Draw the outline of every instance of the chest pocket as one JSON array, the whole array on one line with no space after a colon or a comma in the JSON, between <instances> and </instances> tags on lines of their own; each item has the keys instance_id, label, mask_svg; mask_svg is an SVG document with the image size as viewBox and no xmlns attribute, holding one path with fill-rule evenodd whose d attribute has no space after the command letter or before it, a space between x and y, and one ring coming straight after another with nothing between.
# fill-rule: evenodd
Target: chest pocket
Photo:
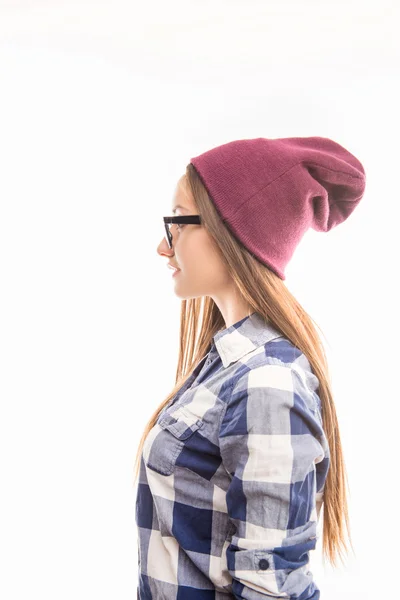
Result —
<instances>
[{"instance_id":1,"label":"chest pocket","mask_svg":"<svg viewBox=\"0 0 400 600\"><path fill-rule=\"evenodd\" d=\"M199 418L183 406L176 407L172 406L168 411L163 413L156 424L150 431L143 446L143 458L147 467L156 472L163 475L168 475L172 474L178 461L181 466L185 466L185 456L190 466L190 456L196 444L194 434L204 426L204 422Z\"/></svg>"}]
</instances>

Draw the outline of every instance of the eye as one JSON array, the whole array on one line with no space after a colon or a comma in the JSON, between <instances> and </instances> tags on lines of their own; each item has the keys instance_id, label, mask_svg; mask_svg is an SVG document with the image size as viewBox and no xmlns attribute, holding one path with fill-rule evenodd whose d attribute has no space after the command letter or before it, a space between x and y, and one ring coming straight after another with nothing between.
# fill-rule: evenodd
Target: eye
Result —
<instances>
[{"instance_id":1,"label":"eye","mask_svg":"<svg viewBox=\"0 0 400 600\"><path fill-rule=\"evenodd\" d=\"M180 230L184 227L184 224L176 223L177 229Z\"/></svg>"}]
</instances>

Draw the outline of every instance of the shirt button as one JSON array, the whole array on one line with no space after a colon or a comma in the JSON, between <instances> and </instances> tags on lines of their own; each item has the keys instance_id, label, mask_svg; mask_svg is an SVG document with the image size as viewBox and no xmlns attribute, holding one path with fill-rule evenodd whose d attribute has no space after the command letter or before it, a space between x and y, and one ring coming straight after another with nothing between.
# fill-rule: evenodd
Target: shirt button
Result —
<instances>
[{"instance_id":1,"label":"shirt button","mask_svg":"<svg viewBox=\"0 0 400 600\"><path fill-rule=\"evenodd\" d=\"M265 559L261 559L259 562L259 568L263 570L266 570L269 566L269 561Z\"/></svg>"}]
</instances>

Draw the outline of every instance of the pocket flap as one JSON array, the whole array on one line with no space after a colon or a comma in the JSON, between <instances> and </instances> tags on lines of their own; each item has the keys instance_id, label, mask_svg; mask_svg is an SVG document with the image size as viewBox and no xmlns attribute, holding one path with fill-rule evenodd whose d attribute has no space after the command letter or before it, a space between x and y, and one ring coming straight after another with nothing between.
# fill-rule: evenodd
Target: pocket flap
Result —
<instances>
[{"instance_id":1,"label":"pocket flap","mask_svg":"<svg viewBox=\"0 0 400 600\"><path fill-rule=\"evenodd\" d=\"M158 422L159 426L163 429L165 429L172 433L178 440L185 440L191 436L194 432L203 427L204 422L191 413L182 406L180 406L168 413L163 415Z\"/></svg>"}]
</instances>

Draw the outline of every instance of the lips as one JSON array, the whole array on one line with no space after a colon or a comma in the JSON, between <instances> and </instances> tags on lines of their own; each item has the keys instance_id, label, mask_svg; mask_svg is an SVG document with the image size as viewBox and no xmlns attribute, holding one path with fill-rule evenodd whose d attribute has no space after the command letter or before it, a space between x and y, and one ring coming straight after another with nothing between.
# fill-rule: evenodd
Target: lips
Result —
<instances>
[{"instance_id":1,"label":"lips","mask_svg":"<svg viewBox=\"0 0 400 600\"><path fill-rule=\"evenodd\" d=\"M167 267L168 265L168 269L169 268L175 271L177 271L181 270L168 263Z\"/></svg>"}]
</instances>

